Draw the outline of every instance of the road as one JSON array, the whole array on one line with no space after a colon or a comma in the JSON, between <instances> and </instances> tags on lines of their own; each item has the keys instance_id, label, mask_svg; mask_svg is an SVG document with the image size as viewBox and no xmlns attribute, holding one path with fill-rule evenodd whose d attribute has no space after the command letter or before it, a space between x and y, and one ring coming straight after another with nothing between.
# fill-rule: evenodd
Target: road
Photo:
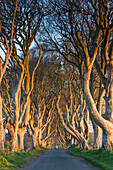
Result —
<instances>
[{"instance_id":1,"label":"road","mask_svg":"<svg viewBox=\"0 0 113 170\"><path fill-rule=\"evenodd\" d=\"M57 149L59 150L52 149L54 150L49 150L46 152L41 156L37 158L37 157L34 158L29 160L29 163L26 164L21 166L21 167L17 169L20 170L50 170L98 170L100 169L93 166L85 161L79 158L77 158L68 154L67 150L63 150Z\"/></svg>"}]
</instances>

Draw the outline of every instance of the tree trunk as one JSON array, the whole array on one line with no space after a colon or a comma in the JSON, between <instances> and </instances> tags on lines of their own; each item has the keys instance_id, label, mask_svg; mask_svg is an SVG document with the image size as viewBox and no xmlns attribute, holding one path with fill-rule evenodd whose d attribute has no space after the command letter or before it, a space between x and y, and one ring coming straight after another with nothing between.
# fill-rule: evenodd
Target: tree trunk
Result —
<instances>
[{"instance_id":1,"label":"tree trunk","mask_svg":"<svg viewBox=\"0 0 113 170\"><path fill-rule=\"evenodd\" d=\"M25 58L24 65L25 63L26 75L27 75L26 78L26 92L28 93L30 89L30 79L29 66L29 49L26 53ZM30 100L30 96L28 99L28 103L26 109L25 120L24 120L26 127L27 125L27 124L29 120L30 116L29 117L30 111L30 105L31 101Z\"/></svg>"},{"instance_id":2,"label":"tree trunk","mask_svg":"<svg viewBox=\"0 0 113 170\"><path fill-rule=\"evenodd\" d=\"M22 151L24 150L24 136L26 129L26 127L21 127L23 128L18 128L18 132L19 140L18 146L19 144L19 150Z\"/></svg>"},{"instance_id":3,"label":"tree trunk","mask_svg":"<svg viewBox=\"0 0 113 170\"><path fill-rule=\"evenodd\" d=\"M61 112L60 109L59 105L59 101L61 97L59 94L58 99L56 104L57 106L57 113L60 118L62 124L66 131L79 142L79 146L80 145L82 149L86 150L89 149L88 142L76 129L73 129L73 127L71 125L68 127L65 122Z\"/></svg>"},{"instance_id":4,"label":"tree trunk","mask_svg":"<svg viewBox=\"0 0 113 170\"><path fill-rule=\"evenodd\" d=\"M95 145L93 146L96 148L101 148L102 146L102 130L98 125L97 127L97 133L95 141ZM94 135L94 137L95 137L95 136Z\"/></svg>"},{"instance_id":5,"label":"tree trunk","mask_svg":"<svg viewBox=\"0 0 113 170\"><path fill-rule=\"evenodd\" d=\"M93 147L96 148L101 148L102 146L102 129L97 125L95 126L94 135L94 142Z\"/></svg>"},{"instance_id":6,"label":"tree trunk","mask_svg":"<svg viewBox=\"0 0 113 170\"><path fill-rule=\"evenodd\" d=\"M14 126L9 124L9 122L7 126L9 132L11 136L12 144L11 151L13 152L17 152L18 150L18 142L17 131L15 131Z\"/></svg>"},{"instance_id":7,"label":"tree trunk","mask_svg":"<svg viewBox=\"0 0 113 170\"><path fill-rule=\"evenodd\" d=\"M34 135L31 135L31 145L30 149L32 150L37 148L38 146L38 142L36 134L32 134Z\"/></svg>"},{"instance_id":8,"label":"tree trunk","mask_svg":"<svg viewBox=\"0 0 113 170\"><path fill-rule=\"evenodd\" d=\"M42 143L42 137L41 128L39 131L39 145L43 144Z\"/></svg>"},{"instance_id":9,"label":"tree trunk","mask_svg":"<svg viewBox=\"0 0 113 170\"><path fill-rule=\"evenodd\" d=\"M36 135L33 135L33 141L35 150L38 146L38 142L37 137Z\"/></svg>"},{"instance_id":10,"label":"tree trunk","mask_svg":"<svg viewBox=\"0 0 113 170\"><path fill-rule=\"evenodd\" d=\"M106 84L105 100L106 109L105 112L105 116L104 116L106 120L108 120L112 127L112 128L110 127L109 126L109 131L106 132L106 130L103 130L103 135L102 139L103 139L102 143L102 147L106 149L107 147L112 146L113 146L113 57L112 58L112 59L109 64L108 67L108 80Z\"/></svg>"},{"instance_id":11,"label":"tree trunk","mask_svg":"<svg viewBox=\"0 0 113 170\"><path fill-rule=\"evenodd\" d=\"M39 130L39 138L38 136L39 145L43 144L42 143L42 131L41 126L42 128L42 123L43 117L41 117L39 121L39 128L38 126ZM39 107L39 116L41 116L41 112Z\"/></svg>"},{"instance_id":12,"label":"tree trunk","mask_svg":"<svg viewBox=\"0 0 113 170\"><path fill-rule=\"evenodd\" d=\"M15 133L11 135L12 142L12 146L11 151L13 152L17 152L18 150L18 143L17 134Z\"/></svg>"},{"instance_id":13,"label":"tree trunk","mask_svg":"<svg viewBox=\"0 0 113 170\"><path fill-rule=\"evenodd\" d=\"M33 135L31 135L31 145L30 150L33 150L34 148Z\"/></svg>"},{"instance_id":14,"label":"tree trunk","mask_svg":"<svg viewBox=\"0 0 113 170\"><path fill-rule=\"evenodd\" d=\"M88 72L84 74L84 84L83 89L86 100L90 114L91 114L96 124L102 128L103 132L103 136L102 145L105 149L111 146L113 141L113 123L109 121L104 119L99 113L97 109L94 101L91 95L89 87L89 82L90 76L89 72Z\"/></svg>"},{"instance_id":15,"label":"tree trunk","mask_svg":"<svg viewBox=\"0 0 113 170\"><path fill-rule=\"evenodd\" d=\"M75 144L75 140L72 136L71 138L71 143L72 145Z\"/></svg>"},{"instance_id":16,"label":"tree trunk","mask_svg":"<svg viewBox=\"0 0 113 170\"><path fill-rule=\"evenodd\" d=\"M2 110L2 102L1 89L1 78L2 66L2 62L0 58L0 151L4 152L4 132L3 123Z\"/></svg>"},{"instance_id":17,"label":"tree trunk","mask_svg":"<svg viewBox=\"0 0 113 170\"><path fill-rule=\"evenodd\" d=\"M2 102L1 91L0 93L0 151L4 152L4 131L3 124L2 111Z\"/></svg>"},{"instance_id":18,"label":"tree trunk","mask_svg":"<svg viewBox=\"0 0 113 170\"><path fill-rule=\"evenodd\" d=\"M19 136L19 150L22 151L24 150L24 134L20 135Z\"/></svg>"},{"instance_id":19,"label":"tree trunk","mask_svg":"<svg viewBox=\"0 0 113 170\"><path fill-rule=\"evenodd\" d=\"M45 142L42 142L42 146L41 144L42 147L46 148L47 142L43 141Z\"/></svg>"},{"instance_id":20,"label":"tree trunk","mask_svg":"<svg viewBox=\"0 0 113 170\"><path fill-rule=\"evenodd\" d=\"M96 148L101 148L102 146L102 129L95 123L93 119L90 120L92 120L92 123L94 132L94 136L93 147ZM91 115L90 117L91 118Z\"/></svg>"},{"instance_id":21,"label":"tree trunk","mask_svg":"<svg viewBox=\"0 0 113 170\"><path fill-rule=\"evenodd\" d=\"M33 131L30 131L31 141L31 145L30 149L33 150L31 149L36 149L37 148L39 144L38 137L39 132L38 127L35 127Z\"/></svg>"}]
</instances>

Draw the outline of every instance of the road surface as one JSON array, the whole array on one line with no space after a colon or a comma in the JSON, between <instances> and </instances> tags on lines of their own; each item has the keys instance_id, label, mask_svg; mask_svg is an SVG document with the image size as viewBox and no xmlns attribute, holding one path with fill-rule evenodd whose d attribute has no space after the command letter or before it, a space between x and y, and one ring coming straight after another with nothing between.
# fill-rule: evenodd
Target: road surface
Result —
<instances>
[{"instance_id":1,"label":"road surface","mask_svg":"<svg viewBox=\"0 0 113 170\"><path fill-rule=\"evenodd\" d=\"M18 169L18 170L22 169L20 170L98 170L100 169L93 166L85 161L79 158L77 158L68 154L67 150L54 149L52 150L53 149L49 150L42 155L43 156L33 158L33 159L31 158L27 164L23 165L19 168Z\"/></svg>"}]
</instances>

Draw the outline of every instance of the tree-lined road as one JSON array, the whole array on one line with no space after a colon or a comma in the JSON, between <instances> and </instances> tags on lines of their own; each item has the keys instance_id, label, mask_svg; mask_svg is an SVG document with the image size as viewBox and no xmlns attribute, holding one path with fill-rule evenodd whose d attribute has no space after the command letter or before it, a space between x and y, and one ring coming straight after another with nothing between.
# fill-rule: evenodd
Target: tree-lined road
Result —
<instances>
[{"instance_id":1,"label":"tree-lined road","mask_svg":"<svg viewBox=\"0 0 113 170\"><path fill-rule=\"evenodd\" d=\"M54 150L49 150L44 154L40 157L38 158L34 158L29 161L29 163L24 165L17 169L20 170L18 169L25 170L99 170L99 168L94 167L90 164L86 162L79 158L77 158L68 154L67 151L68 150L63 150L57 149L59 150L52 149Z\"/></svg>"}]
</instances>

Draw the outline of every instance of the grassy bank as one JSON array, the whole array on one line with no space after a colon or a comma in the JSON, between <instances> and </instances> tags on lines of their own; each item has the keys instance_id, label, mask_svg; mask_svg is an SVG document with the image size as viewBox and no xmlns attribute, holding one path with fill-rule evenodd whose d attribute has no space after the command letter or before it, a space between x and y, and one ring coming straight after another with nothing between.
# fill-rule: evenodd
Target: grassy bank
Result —
<instances>
[{"instance_id":1,"label":"grassy bank","mask_svg":"<svg viewBox=\"0 0 113 170\"><path fill-rule=\"evenodd\" d=\"M15 169L12 167L17 167L24 163L26 158L28 157L35 156L36 156L40 153L44 152L44 149L38 148L37 150L33 150L28 152L19 152L6 154L2 153L0 153L0 169L6 169L11 170Z\"/></svg>"},{"instance_id":2,"label":"grassy bank","mask_svg":"<svg viewBox=\"0 0 113 170\"><path fill-rule=\"evenodd\" d=\"M74 145L69 148L69 153L75 156L83 158L94 165L99 167L100 169L105 170L113 170L113 150L111 154L109 150L92 149L91 149L87 151L84 151L80 149L76 146L74 146Z\"/></svg>"}]
</instances>

